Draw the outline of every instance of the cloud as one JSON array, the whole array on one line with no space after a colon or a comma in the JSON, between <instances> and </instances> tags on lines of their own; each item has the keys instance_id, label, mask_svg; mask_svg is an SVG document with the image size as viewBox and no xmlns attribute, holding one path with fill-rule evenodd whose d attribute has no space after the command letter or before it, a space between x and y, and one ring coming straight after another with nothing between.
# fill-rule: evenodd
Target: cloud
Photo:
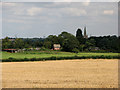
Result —
<instances>
[{"instance_id":1,"label":"cloud","mask_svg":"<svg viewBox=\"0 0 120 90\"><path fill-rule=\"evenodd\" d=\"M13 23L25 23L25 21L23 20L11 19L3 19L4 22Z\"/></svg>"},{"instance_id":2,"label":"cloud","mask_svg":"<svg viewBox=\"0 0 120 90\"><path fill-rule=\"evenodd\" d=\"M107 15L111 15L115 12L112 10L105 10L104 9L103 14Z\"/></svg>"},{"instance_id":3,"label":"cloud","mask_svg":"<svg viewBox=\"0 0 120 90\"><path fill-rule=\"evenodd\" d=\"M29 8L27 11L27 14L31 16L37 15L38 14L42 12L42 8L35 7L31 7L33 8Z\"/></svg>"},{"instance_id":4,"label":"cloud","mask_svg":"<svg viewBox=\"0 0 120 90\"><path fill-rule=\"evenodd\" d=\"M84 2L82 4L85 6L89 6L90 2L90 0L84 0Z\"/></svg>"},{"instance_id":5,"label":"cloud","mask_svg":"<svg viewBox=\"0 0 120 90\"><path fill-rule=\"evenodd\" d=\"M4 18L1 20L5 23L9 23L20 24L29 24L33 23L33 21L24 19L19 19L13 18L9 19L11 18Z\"/></svg>"},{"instance_id":6,"label":"cloud","mask_svg":"<svg viewBox=\"0 0 120 90\"><path fill-rule=\"evenodd\" d=\"M61 10L65 13L66 13L71 16L80 16L88 14L87 13L84 9L76 8L64 8Z\"/></svg>"},{"instance_id":7,"label":"cloud","mask_svg":"<svg viewBox=\"0 0 120 90\"><path fill-rule=\"evenodd\" d=\"M77 8L64 7L62 8L45 8L35 7L31 7L33 8L29 8L26 10L27 11L23 13L26 13L27 12L27 15L33 16L37 15L35 16L44 15L51 16L60 17L64 15L73 16L82 16L87 14L86 10L85 9Z\"/></svg>"},{"instance_id":8,"label":"cloud","mask_svg":"<svg viewBox=\"0 0 120 90\"><path fill-rule=\"evenodd\" d=\"M2 11L2 2L0 2L0 11Z\"/></svg>"},{"instance_id":9,"label":"cloud","mask_svg":"<svg viewBox=\"0 0 120 90\"><path fill-rule=\"evenodd\" d=\"M3 3L3 6L12 7L18 5L15 3L5 3L7 2Z\"/></svg>"},{"instance_id":10,"label":"cloud","mask_svg":"<svg viewBox=\"0 0 120 90\"><path fill-rule=\"evenodd\" d=\"M81 27L85 25L86 24L88 28L88 32L95 34L99 34L99 32L97 32L101 30L101 26L107 25L105 26L107 27L102 27L102 29L101 33L105 34L106 29L111 31L114 30L116 23L115 21L117 20L115 16L118 14L116 14L117 10L117 4L113 3L91 3L90 0L86 0L85 2L79 2L81 3L75 2L70 3L68 2L51 2L45 3L47 2L35 3L14 3L4 4L7 6L3 7L3 19L4 27L3 25L4 29L5 27L3 36L6 36L8 31L10 31L9 34L10 35L14 35L14 34L10 32L18 33L23 27L23 33L25 29L25 33L27 34L23 35L20 31L21 36L28 36L29 38L30 33L28 33L31 29L31 36L34 35L39 36L43 36L43 34L48 35L53 33L56 32L56 34L60 32L61 32L61 30L65 28L66 30L72 32L70 33L74 33L74 31L77 27ZM35 33L35 31L40 34L37 34ZM6 20L6 21L4 20L5 18ZM94 31L97 30L99 30L98 31ZM112 24L110 23L113 22Z\"/></svg>"},{"instance_id":11,"label":"cloud","mask_svg":"<svg viewBox=\"0 0 120 90\"><path fill-rule=\"evenodd\" d=\"M74 0L54 0L51 2L74 2Z\"/></svg>"}]
</instances>

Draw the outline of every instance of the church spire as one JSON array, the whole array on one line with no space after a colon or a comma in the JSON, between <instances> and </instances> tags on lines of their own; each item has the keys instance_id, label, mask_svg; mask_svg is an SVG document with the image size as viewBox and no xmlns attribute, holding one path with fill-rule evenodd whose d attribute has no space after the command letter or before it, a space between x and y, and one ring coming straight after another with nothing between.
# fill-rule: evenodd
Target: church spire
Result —
<instances>
[{"instance_id":1,"label":"church spire","mask_svg":"<svg viewBox=\"0 0 120 90\"><path fill-rule=\"evenodd\" d=\"M86 25L84 28L84 38L86 38L87 40L88 37L86 33Z\"/></svg>"}]
</instances>

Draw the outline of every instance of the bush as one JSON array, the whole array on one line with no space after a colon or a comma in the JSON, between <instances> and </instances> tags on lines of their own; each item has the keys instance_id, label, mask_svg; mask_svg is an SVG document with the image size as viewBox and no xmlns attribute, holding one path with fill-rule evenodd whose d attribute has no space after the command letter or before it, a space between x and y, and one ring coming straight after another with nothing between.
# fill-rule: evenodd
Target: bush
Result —
<instances>
[{"instance_id":1,"label":"bush","mask_svg":"<svg viewBox=\"0 0 120 90\"><path fill-rule=\"evenodd\" d=\"M71 52L77 53L80 51L76 48L75 48L71 50L73 51Z\"/></svg>"},{"instance_id":2,"label":"bush","mask_svg":"<svg viewBox=\"0 0 120 90\"><path fill-rule=\"evenodd\" d=\"M29 59L28 58L24 58L24 61L28 61Z\"/></svg>"},{"instance_id":3,"label":"bush","mask_svg":"<svg viewBox=\"0 0 120 90\"><path fill-rule=\"evenodd\" d=\"M66 57L58 57L54 56L45 58L35 58L27 59L29 58L20 59L16 59L11 57L7 59L2 60L2 62L17 62L30 61L40 61L53 60L61 60L74 59L120 59L120 56L103 56L105 55L97 56L80 56L74 55L76 56Z\"/></svg>"},{"instance_id":4,"label":"bush","mask_svg":"<svg viewBox=\"0 0 120 90\"><path fill-rule=\"evenodd\" d=\"M56 60L56 58L57 57L54 56L50 57L49 61L50 60Z\"/></svg>"},{"instance_id":5,"label":"bush","mask_svg":"<svg viewBox=\"0 0 120 90\"><path fill-rule=\"evenodd\" d=\"M15 58L10 57L7 59L11 59L10 60Z\"/></svg>"}]
</instances>

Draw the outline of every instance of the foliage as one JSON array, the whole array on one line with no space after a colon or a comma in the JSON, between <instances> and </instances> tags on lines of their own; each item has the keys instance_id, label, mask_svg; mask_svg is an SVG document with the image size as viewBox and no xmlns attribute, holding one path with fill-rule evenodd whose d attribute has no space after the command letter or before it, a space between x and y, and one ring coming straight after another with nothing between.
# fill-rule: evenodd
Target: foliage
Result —
<instances>
[{"instance_id":1,"label":"foliage","mask_svg":"<svg viewBox=\"0 0 120 90\"><path fill-rule=\"evenodd\" d=\"M0 58L0 59L4 59L2 60L12 58L20 59L29 58L27 59L34 58L43 58L54 57L52 56L57 57L68 57L77 55L78 56L82 56L80 57L85 56L83 57L90 56L102 56L100 55L109 56L118 56L118 53L99 53L101 52L97 53L93 53L87 52L89 53L85 52L80 53L82 52L80 52L76 54L76 53L69 52L55 51L51 50L48 50L44 51L27 51L23 52L15 53L2 52L2 58Z\"/></svg>"},{"instance_id":2,"label":"foliage","mask_svg":"<svg viewBox=\"0 0 120 90\"><path fill-rule=\"evenodd\" d=\"M76 33L76 37L81 45L82 44L86 41L85 40L82 34L82 30L81 29L77 29Z\"/></svg>"},{"instance_id":3,"label":"foliage","mask_svg":"<svg viewBox=\"0 0 120 90\"><path fill-rule=\"evenodd\" d=\"M57 36L55 35L50 35L46 38L12 38L6 37L3 39L2 40L2 49L11 49L9 48L16 49L25 49L30 50L30 48L46 48L43 50L47 49L51 49L53 48L53 44L60 44L61 46L61 50L63 51L72 52L76 51L80 51L85 52L83 51L89 52L93 52L91 51L98 52L120 52L120 36L118 37L114 35L115 36L100 36L98 37L92 36L87 39L84 38L82 34L82 30L81 29L77 29L76 33L76 37L70 33L66 32L63 32ZM99 49L96 49L97 48Z\"/></svg>"},{"instance_id":4,"label":"foliage","mask_svg":"<svg viewBox=\"0 0 120 90\"><path fill-rule=\"evenodd\" d=\"M80 56L74 55L76 56L64 57L56 57L54 56L42 58L31 58L27 59L29 58L19 59L13 58L5 59L1 62L17 62L30 61L41 61L54 60L62 60L66 59L64 60L70 59L68 60L73 59L120 59L120 57L118 56L106 56L102 55L96 56Z\"/></svg>"},{"instance_id":5,"label":"foliage","mask_svg":"<svg viewBox=\"0 0 120 90\"><path fill-rule=\"evenodd\" d=\"M76 48L75 48L71 50L73 51L71 52L77 53L80 51Z\"/></svg>"},{"instance_id":6,"label":"foliage","mask_svg":"<svg viewBox=\"0 0 120 90\"><path fill-rule=\"evenodd\" d=\"M108 51L111 52L119 52L120 50L120 38L116 36L105 36L101 37L102 36L98 37L90 37L90 39L94 39L95 41L95 46L101 48L99 49L104 50L108 52Z\"/></svg>"},{"instance_id":7,"label":"foliage","mask_svg":"<svg viewBox=\"0 0 120 90\"><path fill-rule=\"evenodd\" d=\"M10 42L8 37L5 37L2 41L2 48L5 49L13 47L12 46L12 42Z\"/></svg>"},{"instance_id":8,"label":"foliage","mask_svg":"<svg viewBox=\"0 0 120 90\"><path fill-rule=\"evenodd\" d=\"M63 51L67 51L72 52L74 48L75 49L76 48L77 49L79 45L79 43L75 36L71 34L66 32L63 32L58 36L61 37L63 41L62 42Z\"/></svg>"},{"instance_id":9,"label":"foliage","mask_svg":"<svg viewBox=\"0 0 120 90\"><path fill-rule=\"evenodd\" d=\"M44 43L44 47L50 49L52 48L52 42L50 41L45 41Z\"/></svg>"}]
</instances>

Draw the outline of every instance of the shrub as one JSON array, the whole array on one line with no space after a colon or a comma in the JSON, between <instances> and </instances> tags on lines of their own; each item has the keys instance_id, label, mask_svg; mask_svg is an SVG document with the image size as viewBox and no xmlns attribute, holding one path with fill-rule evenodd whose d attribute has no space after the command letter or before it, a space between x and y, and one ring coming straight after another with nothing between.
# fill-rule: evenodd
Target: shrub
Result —
<instances>
[{"instance_id":1,"label":"shrub","mask_svg":"<svg viewBox=\"0 0 120 90\"><path fill-rule=\"evenodd\" d=\"M24 58L24 61L28 61L29 59L28 58Z\"/></svg>"},{"instance_id":2,"label":"shrub","mask_svg":"<svg viewBox=\"0 0 120 90\"><path fill-rule=\"evenodd\" d=\"M7 59L11 59L10 60L15 58L10 57Z\"/></svg>"},{"instance_id":3,"label":"shrub","mask_svg":"<svg viewBox=\"0 0 120 90\"><path fill-rule=\"evenodd\" d=\"M56 58L57 57L53 56L49 59L52 60L56 60Z\"/></svg>"},{"instance_id":4,"label":"shrub","mask_svg":"<svg viewBox=\"0 0 120 90\"><path fill-rule=\"evenodd\" d=\"M75 48L71 50L73 51L71 52L77 53L80 51L76 48Z\"/></svg>"},{"instance_id":5,"label":"shrub","mask_svg":"<svg viewBox=\"0 0 120 90\"><path fill-rule=\"evenodd\" d=\"M94 59L120 59L120 56L103 56L105 55L97 56L80 56L74 55L76 56L66 57L58 57L54 56L45 58L35 58L27 59L29 58L20 59L16 59L11 57L7 59L2 60L2 62L16 62L29 61L40 61L53 60L63 60L67 59L65 60L70 59L91 59L89 58Z\"/></svg>"}]
</instances>

